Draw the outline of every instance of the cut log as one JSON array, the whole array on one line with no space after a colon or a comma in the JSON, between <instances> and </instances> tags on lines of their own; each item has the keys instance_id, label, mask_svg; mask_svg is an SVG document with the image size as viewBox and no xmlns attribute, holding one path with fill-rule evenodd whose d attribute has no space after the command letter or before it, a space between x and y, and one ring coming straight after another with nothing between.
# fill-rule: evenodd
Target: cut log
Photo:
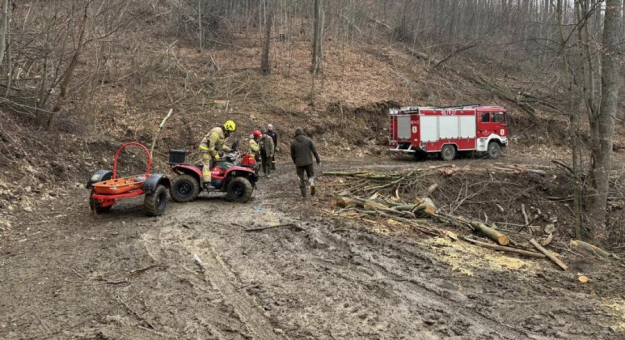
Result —
<instances>
[{"instance_id":1,"label":"cut log","mask_svg":"<svg viewBox=\"0 0 625 340\"><path fill-rule=\"evenodd\" d=\"M588 243L578 240L571 240L570 243L571 246L580 248L588 252L605 258L610 257L610 253L598 247Z\"/></svg>"},{"instance_id":2,"label":"cut log","mask_svg":"<svg viewBox=\"0 0 625 340\"><path fill-rule=\"evenodd\" d=\"M510 247L502 246L481 242L467 237L463 237L464 240L476 245L486 248L518 254L532 257L545 258L546 256L540 253L518 249Z\"/></svg>"},{"instance_id":3,"label":"cut log","mask_svg":"<svg viewBox=\"0 0 625 340\"><path fill-rule=\"evenodd\" d=\"M568 267L559 259L552 253L539 244L536 240L532 238L529 242L538 250L546 256L557 265L561 268L566 271L568 270Z\"/></svg>"},{"instance_id":4,"label":"cut log","mask_svg":"<svg viewBox=\"0 0 625 340\"><path fill-rule=\"evenodd\" d=\"M431 216L435 214L436 212L436 206L433 201L429 198L422 198L420 203L417 207L417 211L419 211Z\"/></svg>"},{"instance_id":5,"label":"cut log","mask_svg":"<svg viewBox=\"0 0 625 340\"><path fill-rule=\"evenodd\" d=\"M336 199L334 202L337 206L342 208L353 207L357 206L357 200L347 197L343 197Z\"/></svg>"},{"instance_id":6,"label":"cut log","mask_svg":"<svg viewBox=\"0 0 625 340\"><path fill-rule=\"evenodd\" d=\"M509 237L503 234L498 231L483 224L478 222L470 222L471 226L476 230L503 246L508 245L510 241Z\"/></svg>"}]
</instances>

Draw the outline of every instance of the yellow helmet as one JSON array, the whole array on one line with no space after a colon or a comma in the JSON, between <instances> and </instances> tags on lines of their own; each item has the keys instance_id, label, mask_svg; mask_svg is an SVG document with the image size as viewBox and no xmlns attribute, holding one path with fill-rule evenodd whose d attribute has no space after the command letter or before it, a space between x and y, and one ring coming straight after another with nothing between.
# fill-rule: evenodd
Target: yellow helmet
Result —
<instances>
[{"instance_id":1,"label":"yellow helmet","mask_svg":"<svg viewBox=\"0 0 625 340\"><path fill-rule=\"evenodd\" d=\"M234 121L232 120L227 120L224 125L224 129L227 131L234 132L236 129L236 125Z\"/></svg>"}]
</instances>

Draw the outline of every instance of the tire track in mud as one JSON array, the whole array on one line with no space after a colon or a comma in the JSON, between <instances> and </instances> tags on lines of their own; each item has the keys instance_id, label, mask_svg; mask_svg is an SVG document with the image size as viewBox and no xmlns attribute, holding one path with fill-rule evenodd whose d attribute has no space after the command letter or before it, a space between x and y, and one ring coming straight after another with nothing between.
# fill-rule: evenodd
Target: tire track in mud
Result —
<instances>
[{"instance_id":1,"label":"tire track in mud","mask_svg":"<svg viewBox=\"0 0 625 340\"><path fill-rule=\"evenodd\" d=\"M188 258L196 254L201 261L203 272L200 274L204 282L208 283L219 294L226 304L232 307L239 320L248 331L247 337L253 334L253 338L261 340L274 340L287 339L286 337L273 331L274 327L265 315L259 304L241 288L234 274L215 252L209 239L203 238L208 234L202 233L201 237L197 232L168 228L162 229L143 236L143 243L148 253L153 259L158 260L171 256L171 251L176 252L175 257ZM228 317L219 314L215 320L197 319L199 324L209 329L220 338L226 338L213 325L228 326ZM202 286L201 282L192 278L186 278L187 281L205 294L209 294L211 289ZM184 273L198 275L198 273L182 265L172 266L182 268L182 273L170 273L178 278L185 277ZM163 234L167 234L165 241Z\"/></svg>"},{"instance_id":2,"label":"tire track in mud","mask_svg":"<svg viewBox=\"0 0 625 340\"><path fill-rule=\"evenodd\" d=\"M368 279L358 278L353 271L347 272L340 266L329 264L325 260L326 266L330 267L337 272L345 272L340 275L365 282L385 280L392 281L400 284L404 282L414 288L418 288L418 294L425 298L426 302L432 307L451 310L463 319L473 324L482 326L503 339L516 339L529 337L526 333L512 326L484 314L476 309L467 307L468 298L459 292L441 287L428 281L421 275L412 275L408 273L401 273L389 268L382 263L382 259L392 261L399 259L403 261L410 259L410 263L402 263L414 267L426 265L434 267L441 265L424 254L420 254L408 249L408 245L400 244L387 240L382 236L375 237L357 229L352 230L344 236L338 236L323 226L315 226L316 232L309 228L308 231L322 237L325 242L335 245L337 249L343 249L353 256L342 257L357 268L367 268L363 272L373 271L374 273L367 273ZM387 254L378 250L386 248ZM374 255L381 260L374 260ZM373 251L371 247L375 247L377 251Z\"/></svg>"},{"instance_id":3,"label":"tire track in mud","mask_svg":"<svg viewBox=\"0 0 625 340\"><path fill-rule=\"evenodd\" d=\"M204 272L205 277L215 288L221 292L222 296L234 309L243 323L246 324L250 332L256 335L258 339L265 340L275 340L286 339L284 336L277 334L273 331L274 327L261 310L260 305L251 297L244 292L240 291L239 287L234 284L236 280L232 272L228 269L226 265L214 252L211 245L207 244L210 248L193 247L189 250L200 258L203 264ZM203 243L205 246L208 242Z\"/></svg>"}]
</instances>

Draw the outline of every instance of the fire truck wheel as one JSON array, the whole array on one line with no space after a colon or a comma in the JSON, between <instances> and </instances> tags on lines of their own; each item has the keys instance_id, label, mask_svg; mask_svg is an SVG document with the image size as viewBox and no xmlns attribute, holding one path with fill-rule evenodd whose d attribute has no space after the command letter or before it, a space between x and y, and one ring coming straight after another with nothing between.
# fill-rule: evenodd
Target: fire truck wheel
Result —
<instances>
[{"instance_id":1,"label":"fire truck wheel","mask_svg":"<svg viewBox=\"0 0 625 340\"><path fill-rule=\"evenodd\" d=\"M454 145L449 144L442 146L441 153L441 159L445 161L450 161L454 159L456 155L456 149Z\"/></svg>"},{"instance_id":2,"label":"fire truck wheel","mask_svg":"<svg viewBox=\"0 0 625 340\"><path fill-rule=\"evenodd\" d=\"M488 146L488 157L492 159L496 159L500 155L501 149L500 145L497 142L491 141Z\"/></svg>"}]
</instances>

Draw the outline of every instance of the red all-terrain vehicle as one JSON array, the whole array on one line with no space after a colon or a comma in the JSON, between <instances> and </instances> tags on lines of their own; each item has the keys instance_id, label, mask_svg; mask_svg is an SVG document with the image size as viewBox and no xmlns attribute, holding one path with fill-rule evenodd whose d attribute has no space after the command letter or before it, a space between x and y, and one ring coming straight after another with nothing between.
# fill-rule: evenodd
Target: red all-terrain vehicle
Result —
<instances>
[{"instance_id":1,"label":"red all-terrain vehicle","mask_svg":"<svg viewBox=\"0 0 625 340\"><path fill-rule=\"evenodd\" d=\"M86 185L86 189L91 189L91 192L89 201L91 210L96 214L108 212L118 199L141 196L139 195L145 195L144 202L144 210L148 216L159 216L164 212L167 202L167 188L171 186L168 178L161 174L150 174L151 162L151 156L147 148L141 144L136 142L130 142L122 145L117 151L114 158L113 170L98 170L91 176ZM119 178L117 176L118 159L120 154L127 146L136 146L142 149L147 156L147 168L145 174Z\"/></svg>"},{"instance_id":2,"label":"red all-terrain vehicle","mask_svg":"<svg viewBox=\"0 0 625 340\"><path fill-rule=\"evenodd\" d=\"M258 176L254 170L254 160L244 156L243 159L245 167L237 161L238 152L236 150L230 153L225 154L220 160L213 163L211 173L211 183L204 182L202 174L203 164L185 163L186 150L170 150L170 158L169 163L172 169L178 176L173 179L170 189L170 194L174 201L182 203L193 201L199 194L203 190L207 192L225 192L228 200L236 202L245 203L250 200L254 189L258 180Z\"/></svg>"}]
</instances>

